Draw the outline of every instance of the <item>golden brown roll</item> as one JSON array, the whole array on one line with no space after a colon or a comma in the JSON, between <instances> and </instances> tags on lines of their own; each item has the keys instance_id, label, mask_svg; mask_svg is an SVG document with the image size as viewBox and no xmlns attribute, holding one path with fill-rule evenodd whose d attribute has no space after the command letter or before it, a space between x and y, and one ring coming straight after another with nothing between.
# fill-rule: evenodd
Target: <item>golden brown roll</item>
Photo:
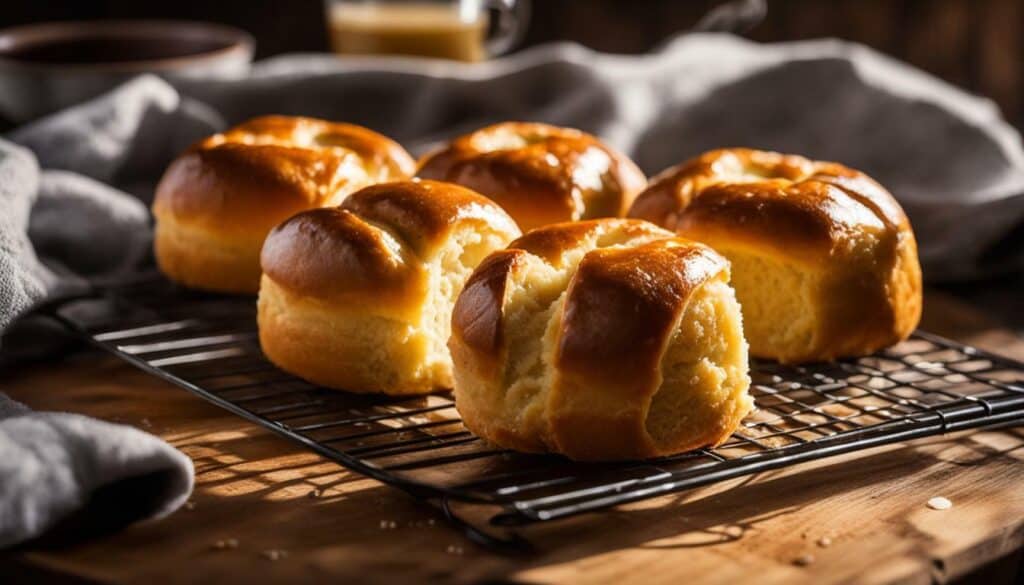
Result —
<instances>
[{"instance_id":1,"label":"golden brown roll","mask_svg":"<svg viewBox=\"0 0 1024 585\"><path fill-rule=\"evenodd\" d=\"M152 210L156 218L154 249L159 267L169 278L191 287L223 292L256 293L260 279L259 254L264 240L271 228L300 210L339 204L348 194L371 183L408 178L414 172L415 162L398 143L360 126L305 118L269 116L257 118L193 145L169 166L157 188Z\"/></svg>"},{"instance_id":2,"label":"golden brown roll","mask_svg":"<svg viewBox=\"0 0 1024 585\"><path fill-rule=\"evenodd\" d=\"M475 190L494 200L510 214L524 231L552 223L603 217L622 217L628 210L634 198L645 186L646 178L631 160L603 144L595 137L577 130L536 123L507 122L490 126L457 138L447 146L422 158L417 177L454 182Z\"/></svg>"},{"instance_id":3,"label":"golden brown roll","mask_svg":"<svg viewBox=\"0 0 1024 585\"><path fill-rule=\"evenodd\" d=\"M450 345L454 365L456 406L469 430L497 445L528 452L557 452L580 461L655 457L722 443L753 406L749 394L748 360L739 307L729 283L729 262L709 248L640 220L606 219L553 225L534 230L483 261L467 282L454 307Z\"/></svg>"},{"instance_id":4,"label":"golden brown roll","mask_svg":"<svg viewBox=\"0 0 1024 585\"><path fill-rule=\"evenodd\" d=\"M921 276L915 239L907 218L895 199L869 176L836 163L811 161L802 157L745 149L714 150L661 173L635 202L629 216L645 219L711 246L732 262L733 285L743 310L745 330L753 355L791 363L817 361L868 354L908 337L919 321L922 301Z\"/></svg>"},{"instance_id":5,"label":"golden brown roll","mask_svg":"<svg viewBox=\"0 0 1024 585\"><path fill-rule=\"evenodd\" d=\"M515 222L491 200L457 185L431 181L408 181L377 184L354 193L339 207L310 210L293 216L270 232L262 251L261 260L264 273L259 293L258 310L259 337L265 355L279 367L317 384L356 392L423 393L452 386L451 360L447 347L452 306L467 277L481 260L519 235Z\"/></svg>"}]
</instances>

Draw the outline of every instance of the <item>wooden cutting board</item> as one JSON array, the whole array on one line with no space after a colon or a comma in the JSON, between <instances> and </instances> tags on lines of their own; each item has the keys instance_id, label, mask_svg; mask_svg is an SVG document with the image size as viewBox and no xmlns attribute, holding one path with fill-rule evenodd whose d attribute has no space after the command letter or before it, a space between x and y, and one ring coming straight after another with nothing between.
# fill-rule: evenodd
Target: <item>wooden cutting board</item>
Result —
<instances>
[{"instance_id":1,"label":"wooden cutting board","mask_svg":"<svg viewBox=\"0 0 1024 585\"><path fill-rule=\"evenodd\" d=\"M0 389L37 409L70 410L141 427L168 440L194 459L198 481L190 505L165 519L136 525L116 534L63 549L13 551L0 557L0 582L79 579L109 582L292 582L348 579L361 582L483 581L697 583L844 583L943 582L968 574L990 583L1014 578L1024 540L1024 429L968 433L891 446L778 471L521 531L537 548L531 554L504 556L474 547L430 508L393 489L357 475L102 353L82 353L60 362L23 367L0 376ZM923 328L1024 360L1024 341L945 296L928 295ZM953 501L951 510L930 510L925 502L938 495Z\"/></svg>"}]
</instances>

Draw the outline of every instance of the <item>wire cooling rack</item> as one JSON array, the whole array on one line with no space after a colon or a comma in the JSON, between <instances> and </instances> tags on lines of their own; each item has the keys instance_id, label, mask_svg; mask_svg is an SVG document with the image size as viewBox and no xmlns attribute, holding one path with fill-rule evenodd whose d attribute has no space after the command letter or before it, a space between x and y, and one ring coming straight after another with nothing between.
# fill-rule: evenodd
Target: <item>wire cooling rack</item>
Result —
<instances>
[{"instance_id":1,"label":"wire cooling rack","mask_svg":"<svg viewBox=\"0 0 1024 585\"><path fill-rule=\"evenodd\" d=\"M161 279L152 279L97 296L54 304L47 311L97 345L244 418L261 425L351 469L401 489L439 507L473 539L488 546L522 546L525 542L512 531L491 529L464 520L453 510L453 502L490 506L489 525L516 526L568 517L750 474L866 448L957 430L1024 423L1024 365L923 332L896 346L869 357L811 365L789 366L754 360L751 390L758 408L724 445L656 460L582 465L554 456L521 455L489 445L472 435L462 424L449 394L393 398L327 390L280 371L263 357L257 339L254 298L210 295L183 290Z\"/></svg>"}]
</instances>

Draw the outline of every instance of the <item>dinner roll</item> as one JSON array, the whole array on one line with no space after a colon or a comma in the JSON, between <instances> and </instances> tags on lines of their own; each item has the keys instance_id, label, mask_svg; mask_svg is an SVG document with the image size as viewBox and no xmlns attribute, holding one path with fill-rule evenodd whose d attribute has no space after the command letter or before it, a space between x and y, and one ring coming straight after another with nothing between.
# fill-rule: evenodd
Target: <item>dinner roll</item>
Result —
<instances>
[{"instance_id":1,"label":"dinner roll","mask_svg":"<svg viewBox=\"0 0 1024 585\"><path fill-rule=\"evenodd\" d=\"M921 274L914 235L906 215L892 196L869 176L836 163L812 161L802 157L745 149L714 150L662 173L636 201L629 215L645 219L707 244L727 257L732 264L733 284L743 310L745 330L753 355L791 363L816 361L868 354L906 338L919 323L922 301Z\"/></svg>"},{"instance_id":2,"label":"dinner roll","mask_svg":"<svg viewBox=\"0 0 1024 585\"><path fill-rule=\"evenodd\" d=\"M384 136L358 126L306 118L267 116L251 120L193 145L169 166L157 188L152 210L156 218L155 253L159 267L169 278L190 287L232 293L256 293L260 279L259 252L269 229L301 210L339 204L348 194L371 183L407 178L414 172L415 162L401 146Z\"/></svg>"},{"instance_id":3,"label":"dinner roll","mask_svg":"<svg viewBox=\"0 0 1024 585\"><path fill-rule=\"evenodd\" d=\"M494 444L527 452L557 452L578 460L649 458L722 443L750 410L747 345L743 337L740 310L730 285L728 261L709 248L639 220L607 219L551 225L531 232L484 260L473 272L455 305L449 344L454 364L456 406L469 430Z\"/></svg>"},{"instance_id":4,"label":"dinner roll","mask_svg":"<svg viewBox=\"0 0 1024 585\"><path fill-rule=\"evenodd\" d=\"M452 386L451 360L447 347L452 306L467 277L482 259L520 235L514 221L491 200L457 185L431 181L408 181L377 184L354 193L339 207L314 209L295 215L269 234L261 254L263 274L258 301L259 339L266 357L284 370L320 385L357 392L384 392L390 394L423 393Z\"/></svg>"},{"instance_id":5,"label":"dinner roll","mask_svg":"<svg viewBox=\"0 0 1024 585\"><path fill-rule=\"evenodd\" d=\"M622 217L628 210L634 198L645 186L646 178L631 160L603 144L595 137L578 130L537 123L506 122L490 126L457 138L447 146L422 158L417 177L455 182L475 190L497 202L513 217L524 231L550 223L602 217Z\"/></svg>"}]
</instances>

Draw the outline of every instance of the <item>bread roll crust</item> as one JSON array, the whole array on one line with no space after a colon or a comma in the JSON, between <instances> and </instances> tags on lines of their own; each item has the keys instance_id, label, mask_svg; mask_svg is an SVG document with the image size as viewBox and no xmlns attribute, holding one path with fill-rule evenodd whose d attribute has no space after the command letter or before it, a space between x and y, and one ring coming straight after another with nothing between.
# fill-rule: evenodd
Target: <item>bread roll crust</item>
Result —
<instances>
[{"instance_id":1,"label":"bread roll crust","mask_svg":"<svg viewBox=\"0 0 1024 585\"><path fill-rule=\"evenodd\" d=\"M503 246L520 234L513 220L492 201L461 186L438 182L417 180L376 184L354 193L339 207L310 210L297 214L274 229L267 238L260 258L264 273L258 306L259 336L265 355L281 368L319 384L344 390L401 394L428 392L451 386L451 364L445 347L450 319L450 304L465 278L484 255ZM447 311L440 307L449 295Z\"/></svg>"},{"instance_id":2,"label":"bread roll crust","mask_svg":"<svg viewBox=\"0 0 1024 585\"><path fill-rule=\"evenodd\" d=\"M869 176L836 163L813 161L797 156L746 149L726 149L709 152L659 174L635 202L629 216L648 220L714 247L740 266L742 256L791 267L810 281L806 301L814 315L807 331L791 337L802 340L793 344L763 340L757 331L790 326L785 315L746 315L752 354L788 362L804 362L867 354L906 338L919 322L921 307L921 277L915 240L908 219L893 197ZM747 289L739 268L735 268L734 278L741 304L749 310L761 294ZM793 294L782 290L764 294Z\"/></svg>"},{"instance_id":3,"label":"bread roll crust","mask_svg":"<svg viewBox=\"0 0 1024 585\"><path fill-rule=\"evenodd\" d=\"M719 273L729 271L727 262L708 247L678 238L648 242L632 248L597 249L588 253L579 264L568 289L561 321L562 331L555 365L561 370L585 378L604 379L620 384L629 391L633 390L628 383L652 375L674 324L693 291Z\"/></svg>"},{"instance_id":4,"label":"bread roll crust","mask_svg":"<svg viewBox=\"0 0 1024 585\"><path fill-rule=\"evenodd\" d=\"M295 215L271 231L263 247L261 260L264 276L294 294L341 302L346 299L376 295L384 302L414 304L424 285L424 274L417 257L388 231L381 229L343 206L310 210Z\"/></svg>"},{"instance_id":5,"label":"bread roll crust","mask_svg":"<svg viewBox=\"0 0 1024 585\"><path fill-rule=\"evenodd\" d=\"M396 142L362 127L307 118L269 116L257 118L196 143L171 164L158 184L152 210L156 218L155 248L159 267L171 278L192 287L229 292L255 292L258 286L260 245L271 228L298 211L339 203L352 191L374 182L407 178L414 170L414 161Z\"/></svg>"},{"instance_id":6,"label":"bread roll crust","mask_svg":"<svg viewBox=\"0 0 1024 585\"><path fill-rule=\"evenodd\" d=\"M314 209L294 216L273 230L264 244L260 262L265 276L293 293L339 303L359 301L392 308L398 313L419 312L428 272L424 260L436 254L438 248L446 243L455 228L480 227L507 234L518 234L518 228L508 215L486 198L466 188L436 181L414 180L373 185L356 192L338 207Z\"/></svg>"},{"instance_id":7,"label":"bread roll crust","mask_svg":"<svg viewBox=\"0 0 1024 585\"><path fill-rule=\"evenodd\" d=\"M466 425L477 434L497 444L525 451L553 451L581 460L648 458L715 444L727 438L752 405L746 393L746 350L738 322L738 308L733 300L735 326L720 341L730 345L728 390L695 386L673 391L689 392L696 402L717 404L705 417L694 416L684 429L667 438L654 436L647 424L655 395L663 390L664 358L691 300L706 284L728 282L728 263L708 247L679 238L646 222L608 219L547 226L531 232L483 261L468 281L455 306L450 347L455 365L456 403ZM513 287L543 287L530 272L542 273L548 269L565 272L563 287L554 284L553 312L544 329L537 370L529 373L540 381L525 401L515 397L518 362L523 360L522 340L513 340L515 313L536 302L513 300ZM545 313L542 308L532 308L528 320Z\"/></svg>"},{"instance_id":8,"label":"bread roll crust","mask_svg":"<svg viewBox=\"0 0 1024 585\"><path fill-rule=\"evenodd\" d=\"M628 158L605 145L593 136L577 130L536 123L506 122L487 127L457 138L448 145L422 158L417 176L424 178L451 181L473 189L491 198L508 211L524 231L555 222L604 217L622 217L647 181L643 174Z\"/></svg>"}]
</instances>

